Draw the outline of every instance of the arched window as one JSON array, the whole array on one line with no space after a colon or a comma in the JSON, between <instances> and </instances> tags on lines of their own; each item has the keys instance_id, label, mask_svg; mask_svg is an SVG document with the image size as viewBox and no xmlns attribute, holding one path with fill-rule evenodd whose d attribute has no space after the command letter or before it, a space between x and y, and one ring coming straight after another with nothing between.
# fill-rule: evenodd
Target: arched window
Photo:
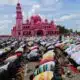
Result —
<instances>
[{"instance_id":1,"label":"arched window","mask_svg":"<svg viewBox=\"0 0 80 80\"><path fill-rule=\"evenodd\" d=\"M23 32L23 35L25 35L25 32Z\"/></svg>"},{"instance_id":2,"label":"arched window","mask_svg":"<svg viewBox=\"0 0 80 80\"><path fill-rule=\"evenodd\" d=\"M20 32L18 32L18 35L20 35Z\"/></svg>"},{"instance_id":3,"label":"arched window","mask_svg":"<svg viewBox=\"0 0 80 80\"><path fill-rule=\"evenodd\" d=\"M29 35L31 35L31 32L29 30Z\"/></svg>"}]
</instances>

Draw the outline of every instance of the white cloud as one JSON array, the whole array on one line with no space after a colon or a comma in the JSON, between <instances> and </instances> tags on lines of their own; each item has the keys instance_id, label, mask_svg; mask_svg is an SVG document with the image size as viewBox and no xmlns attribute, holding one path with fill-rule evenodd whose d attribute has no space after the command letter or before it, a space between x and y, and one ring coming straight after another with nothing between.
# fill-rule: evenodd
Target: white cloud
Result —
<instances>
[{"instance_id":1,"label":"white cloud","mask_svg":"<svg viewBox=\"0 0 80 80\"><path fill-rule=\"evenodd\" d=\"M27 6L31 6L38 3L37 2L36 0L20 0L20 1L22 4L23 5Z\"/></svg>"},{"instance_id":2,"label":"white cloud","mask_svg":"<svg viewBox=\"0 0 80 80\"><path fill-rule=\"evenodd\" d=\"M80 14L79 13L75 14L65 15L59 18L60 19L55 19L55 21L59 21L57 22L68 20L76 18L80 16Z\"/></svg>"},{"instance_id":3,"label":"white cloud","mask_svg":"<svg viewBox=\"0 0 80 80\"><path fill-rule=\"evenodd\" d=\"M37 12L40 8L40 4L35 4L31 7L33 8L29 11L28 16L30 16L36 14Z\"/></svg>"},{"instance_id":4,"label":"white cloud","mask_svg":"<svg viewBox=\"0 0 80 80\"><path fill-rule=\"evenodd\" d=\"M0 4L5 5L5 4L10 5L14 5L19 1L17 0L0 0Z\"/></svg>"},{"instance_id":5,"label":"white cloud","mask_svg":"<svg viewBox=\"0 0 80 80\"><path fill-rule=\"evenodd\" d=\"M44 13L48 14L51 13L55 13L53 12L59 9L60 9L62 4L61 5L61 0L40 0L40 2L32 5L32 9L28 12L28 16L35 15L33 14L38 14L43 13L44 16ZM54 16L50 14L50 18L52 16ZM30 1L31 1L32 0L30 0ZM42 15L42 14L41 14L41 15Z\"/></svg>"},{"instance_id":6,"label":"white cloud","mask_svg":"<svg viewBox=\"0 0 80 80\"><path fill-rule=\"evenodd\" d=\"M12 18L16 18L16 13L14 14L12 14Z\"/></svg>"},{"instance_id":7,"label":"white cloud","mask_svg":"<svg viewBox=\"0 0 80 80\"><path fill-rule=\"evenodd\" d=\"M10 16L6 15L3 15L4 18L8 18Z\"/></svg>"},{"instance_id":8,"label":"white cloud","mask_svg":"<svg viewBox=\"0 0 80 80\"><path fill-rule=\"evenodd\" d=\"M41 0L41 4L45 5L43 6L48 5L46 6L57 4L57 2L61 1L59 0Z\"/></svg>"},{"instance_id":9,"label":"white cloud","mask_svg":"<svg viewBox=\"0 0 80 80\"><path fill-rule=\"evenodd\" d=\"M0 35L5 35L6 33L6 35L11 33L11 27L8 26L11 26L7 23L6 23L2 25L0 25Z\"/></svg>"},{"instance_id":10,"label":"white cloud","mask_svg":"<svg viewBox=\"0 0 80 80\"><path fill-rule=\"evenodd\" d=\"M42 14L39 14L39 15L41 18L43 22L46 18L46 16Z\"/></svg>"},{"instance_id":11,"label":"white cloud","mask_svg":"<svg viewBox=\"0 0 80 80\"><path fill-rule=\"evenodd\" d=\"M36 9L40 8L40 5L38 4L36 4L32 6L34 7L32 8Z\"/></svg>"},{"instance_id":12,"label":"white cloud","mask_svg":"<svg viewBox=\"0 0 80 80\"><path fill-rule=\"evenodd\" d=\"M25 22L27 18L27 11L23 11L22 15L23 13L23 22Z\"/></svg>"},{"instance_id":13,"label":"white cloud","mask_svg":"<svg viewBox=\"0 0 80 80\"><path fill-rule=\"evenodd\" d=\"M41 5L39 12L40 13L44 15L46 14L50 16L50 19L52 15L52 18L55 14L54 13L58 11L59 11L62 6L62 0L41 0L40 3L40 7Z\"/></svg>"},{"instance_id":14,"label":"white cloud","mask_svg":"<svg viewBox=\"0 0 80 80\"><path fill-rule=\"evenodd\" d=\"M11 23L12 23L12 20L0 20L0 24Z\"/></svg>"},{"instance_id":15,"label":"white cloud","mask_svg":"<svg viewBox=\"0 0 80 80\"><path fill-rule=\"evenodd\" d=\"M0 20L0 35L3 34L10 34L11 28L12 28L11 23L12 25L12 20Z\"/></svg>"}]
</instances>

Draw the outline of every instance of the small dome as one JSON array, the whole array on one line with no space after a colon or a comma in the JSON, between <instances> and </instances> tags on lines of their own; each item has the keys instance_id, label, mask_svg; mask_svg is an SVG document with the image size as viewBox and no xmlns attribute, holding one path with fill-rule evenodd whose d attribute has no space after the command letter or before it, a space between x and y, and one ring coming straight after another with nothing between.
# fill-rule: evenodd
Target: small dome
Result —
<instances>
[{"instance_id":1,"label":"small dome","mask_svg":"<svg viewBox=\"0 0 80 80\"><path fill-rule=\"evenodd\" d=\"M17 6L20 6L20 3L17 3Z\"/></svg>"},{"instance_id":2,"label":"small dome","mask_svg":"<svg viewBox=\"0 0 80 80\"><path fill-rule=\"evenodd\" d=\"M41 22L41 17L37 15L35 16L31 16L31 20L35 21L33 22L36 23L39 21Z\"/></svg>"},{"instance_id":3,"label":"small dome","mask_svg":"<svg viewBox=\"0 0 80 80\"><path fill-rule=\"evenodd\" d=\"M45 22L48 22L47 18L46 20L45 18Z\"/></svg>"},{"instance_id":4,"label":"small dome","mask_svg":"<svg viewBox=\"0 0 80 80\"><path fill-rule=\"evenodd\" d=\"M52 19L50 23L53 24L54 24L54 21Z\"/></svg>"},{"instance_id":5,"label":"small dome","mask_svg":"<svg viewBox=\"0 0 80 80\"><path fill-rule=\"evenodd\" d=\"M29 20L27 18L26 22L29 23Z\"/></svg>"},{"instance_id":6,"label":"small dome","mask_svg":"<svg viewBox=\"0 0 80 80\"><path fill-rule=\"evenodd\" d=\"M37 15L33 16L31 16L31 19L40 19L41 21L41 17Z\"/></svg>"},{"instance_id":7,"label":"small dome","mask_svg":"<svg viewBox=\"0 0 80 80\"><path fill-rule=\"evenodd\" d=\"M16 9L21 9L21 7L20 3L17 3Z\"/></svg>"}]
</instances>

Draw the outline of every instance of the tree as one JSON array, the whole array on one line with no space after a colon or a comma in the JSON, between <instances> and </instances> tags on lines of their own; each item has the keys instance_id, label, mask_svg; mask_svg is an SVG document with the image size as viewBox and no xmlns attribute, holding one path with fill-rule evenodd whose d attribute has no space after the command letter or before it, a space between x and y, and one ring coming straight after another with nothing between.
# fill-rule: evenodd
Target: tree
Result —
<instances>
[{"instance_id":1,"label":"tree","mask_svg":"<svg viewBox=\"0 0 80 80\"><path fill-rule=\"evenodd\" d=\"M65 26L58 25L57 26L59 29L60 34L70 34L68 33L73 31L71 30L69 30L64 27Z\"/></svg>"}]
</instances>

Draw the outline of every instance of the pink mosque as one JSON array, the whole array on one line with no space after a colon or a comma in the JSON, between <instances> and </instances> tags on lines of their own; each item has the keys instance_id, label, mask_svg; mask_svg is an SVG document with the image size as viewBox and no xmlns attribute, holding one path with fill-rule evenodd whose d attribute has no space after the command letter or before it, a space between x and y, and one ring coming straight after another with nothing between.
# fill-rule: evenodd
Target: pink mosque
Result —
<instances>
[{"instance_id":1,"label":"pink mosque","mask_svg":"<svg viewBox=\"0 0 80 80\"><path fill-rule=\"evenodd\" d=\"M16 8L16 24L14 25L12 31L11 29L11 33L12 37L17 38L27 37L38 36L46 36L50 35L48 36L55 35L59 34L59 30L56 26L53 20L49 22L48 21L46 18L43 22L43 19L38 15L31 16L29 19L28 18L24 24L23 19L22 11L21 6L21 5L18 1Z\"/></svg>"}]
</instances>

